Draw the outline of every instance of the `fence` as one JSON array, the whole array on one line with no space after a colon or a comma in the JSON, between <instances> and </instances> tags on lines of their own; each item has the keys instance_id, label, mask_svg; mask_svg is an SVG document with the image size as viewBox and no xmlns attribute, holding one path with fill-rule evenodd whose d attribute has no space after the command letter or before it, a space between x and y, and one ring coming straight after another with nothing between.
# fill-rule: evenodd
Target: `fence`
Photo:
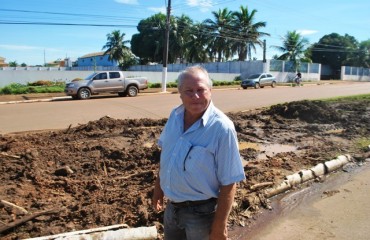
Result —
<instances>
[{"instance_id":1,"label":"fence","mask_svg":"<svg viewBox=\"0 0 370 240\"><path fill-rule=\"evenodd\" d=\"M370 69L368 68L356 67L346 66L342 66L341 69L341 80L346 80L365 81L370 81Z\"/></svg>"},{"instance_id":2,"label":"fence","mask_svg":"<svg viewBox=\"0 0 370 240\"><path fill-rule=\"evenodd\" d=\"M276 78L278 82L288 82L292 80L295 75L295 72L292 63L284 61L272 60L267 60L267 62L257 61L249 61L217 62L200 64L209 71L211 79L218 81L231 81L238 77L244 78L252 74L263 72L271 72ZM115 70L119 70L117 67L87 66L81 67L63 68L41 67L8 67L0 68L0 88L12 83L18 83L25 84L29 82L34 82L39 80L62 81L68 82L76 78L84 78L94 71ZM132 66L129 70L124 72L125 76L147 76L150 83L161 83L163 66L160 64L155 65L142 65ZM301 63L300 70L303 76L303 80L320 81L321 64ZM168 73L168 82L172 82L176 80L179 72L187 67L197 64L169 64L167 69Z\"/></svg>"}]
</instances>

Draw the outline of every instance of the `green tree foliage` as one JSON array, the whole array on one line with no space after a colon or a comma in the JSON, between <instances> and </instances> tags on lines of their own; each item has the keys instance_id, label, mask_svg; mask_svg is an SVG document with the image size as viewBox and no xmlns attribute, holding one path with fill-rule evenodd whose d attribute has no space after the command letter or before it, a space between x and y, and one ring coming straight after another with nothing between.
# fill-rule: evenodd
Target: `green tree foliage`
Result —
<instances>
[{"instance_id":1,"label":"green tree foliage","mask_svg":"<svg viewBox=\"0 0 370 240\"><path fill-rule=\"evenodd\" d=\"M330 66L336 72L340 71L341 65L351 65L355 63L353 60L353 55L359 53L358 48L358 43L356 39L352 36L346 34L342 36L336 33L332 33L324 36L316 43L310 48L312 61L315 62Z\"/></svg>"},{"instance_id":2,"label":"green tree foliage","mask_svg":"<svg viewBox=\"0 0 370 240\"><path fill-rule=\"evenodd\" d=\"M10 63L9 61L9 66L12 67L17 67L18 65L19 64L15 61L11 61Z\"/></svg>"},{"instance_id":3,"label":"green tree foliage","mask_svg":"<svg viewBox=\"0 0 370 240\"><path fill-rule=\"evenodd\" d=\"M186 61L191 63L208 62L209 60L209 54L207 53L211 52L209 47L207 43L210 42L211 36L204 31L205 27L202 23L197 23L189 27L189 29L188 42L185 43L184 48L186 49L185 53L185 57Z\"/></svg>"},{"instance_id":4,"label":"green tree foliage","mask_svg":"<svg viewBox=\"0 0 370 240\"><path fill-rule=\"evenodd\" d=\"M168 62L173 63L179 60L194 63L192 62L223 61L230 60L237 52L239 56L239 60L245 60L249 51L256 50L256 45L262 46L261 37L270 35L260 31L260 28L267 26L265 22L255 22L255 18L256 10L249 12L247 7L240 6L240 12L229 11L227 8L212 12L214 18L205 20L201 23L194 23L192 19L185 15L170 18ZM134 54L140 58L140 63L145 64L152 62L163 63L163 56L164 36L166 28L166 14L159 13L139 22L137 29L139 33L133 35L131 41L131 49Z\"/></svg>"},{"instance_id":5,"label":"green tree foliage","mask_svg":"<svg viewBox=\"0 0 370 240\"><path fill-rule=\"evenodd\" d=\"M232 21L232 11L230 11L226 8L222 9L219 9L217 12L215 11L212 12L214 19L206 19L204 22L205 30L209 33L211 37L209 43L211 51L210 52L210 57L212 61L216 55L216 57L218 62L220 62L224 59L225 61L233 55L230 38L233 34Z\"/></svg>"},{"instance_id":6,"label":"green tree foliage","mask_svg":"<svg viewBox=\"0 0 370 240\"><path fill-rule=\"evenodd\" d=\"M349 65L361 67L370 68L370 39L366 41L364 41L359 43L358 50L351 53L349 59L348 58L345 62L349 64Z\"/></svg>"},{"instance_id":7,"label":"green tree foliage","mask_svg":"<svg viewBox=\"0 0 370 240\"><path fill-rule=\"evenodd\" d=\"M140 21L137 27L138 33L133 35L131 41L131 49L134 54L140 58L140 64L146 64L150 62L162 62L163 56L164 37L166 26L166 14L158 13L146 19Z\"/></svg>"},{"instance_id":8,"label":"green tree foliage","mask_svg":"<svg viewBox=\"0 0 370 240\"><path fill-rule=\"evenodd\" d=\"M263 47L263 42L260 38L264 36L269 36L270 34L264 32L260 32L259 29L266 27L266 22L255 22L255 16L258 11L254 9L251 11L249 11L247 5L246 7L240 6L240 12L233 12L233 27L234 31L237 31L236 38L234 41L233 47L236 51L238 55L238 61L245 61L248 55L250 61L252 59L251 54L252 49L256 53L256 45Z\"/></svg>"},{"instance_id":9,"label":"green tree foliage","mask_svg":"<svg viewBox=\"0 0 370 240\"><path fill-rule=\"evenodd\" d=\"M284 60L291 61L293 62L293 66L295 69L298 68L301 61L307 61L306 58L305 53L307 49L309 43L308 40L295 31L288 31L284 38L283 37L283 42L282 46L271 46L282 53L283 54L278 57L278 60Z\"/></svg>"},{"instance_id":10,"label":"green tree foliage","mask_svg":"<svg viewBox=\"0 0 370 240\"><path fill-rule=\"evenodd\" d=\"M105 45L104 45L102 49L106 49L105 54L109 53L109 60L112 61L116 61L120 64L131 55L131 51L130 50L125 44L129 42L128 40L124 40L125 33L121 33L119 30L115 30L111 33L107 34L107 41Z\"/></svg>"}]
</instances>

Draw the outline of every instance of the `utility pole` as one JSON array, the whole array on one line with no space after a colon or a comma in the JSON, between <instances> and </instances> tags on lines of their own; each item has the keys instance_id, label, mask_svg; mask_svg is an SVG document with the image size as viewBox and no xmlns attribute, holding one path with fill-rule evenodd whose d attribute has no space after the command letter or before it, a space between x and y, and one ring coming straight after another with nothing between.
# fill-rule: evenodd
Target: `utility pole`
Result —
<instances>
[{"instance_id":1,"label":"utility pole","mask_svg":"<svg viewBox=\"0 0 370 240\"><path fill-rule=\"evenodd\" d=\"M266 60L266 40L264 40L263 43L263 61L265 64Z\"/></svg>"},{"instance_id":2,"label":"utility pole","mask_svg":"<svg viewBox=\"0 0 370 240\"><path fill-rule=\"evenodd\" d=\"M164 43L163 62L162 81L162 92L166 92L167 73L168 52L169 46L169 38L170 22L171 4L171 0L168 0L167 15L166 20L166 24L165 39Z\"/></svg>"}]
</instances>

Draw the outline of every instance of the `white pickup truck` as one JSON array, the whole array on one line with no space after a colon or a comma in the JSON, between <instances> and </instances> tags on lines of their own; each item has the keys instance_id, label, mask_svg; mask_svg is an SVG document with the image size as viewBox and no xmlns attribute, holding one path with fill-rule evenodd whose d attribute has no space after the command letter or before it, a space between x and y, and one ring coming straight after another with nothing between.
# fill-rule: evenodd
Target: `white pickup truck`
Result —
<instances>
[{"instance_id":1,"label":"white pickup truck","mask_svg":"<svg viewBox=\"0 0 370 240\"><path fill-rule=\"evenodd\" d=\"M146 77L125 77L122 71L102 71L100 72L96 72L90 75L83 80L77 81L72 81L71 83L67 83L65 88L65 92L68 96L72 96L73 99L89 99L91 95L95 95L101 93L118 93L119 96L128 96L132 97L137 96L138 92L148 88L148 81Z\"/></svg>"}]
</instances>

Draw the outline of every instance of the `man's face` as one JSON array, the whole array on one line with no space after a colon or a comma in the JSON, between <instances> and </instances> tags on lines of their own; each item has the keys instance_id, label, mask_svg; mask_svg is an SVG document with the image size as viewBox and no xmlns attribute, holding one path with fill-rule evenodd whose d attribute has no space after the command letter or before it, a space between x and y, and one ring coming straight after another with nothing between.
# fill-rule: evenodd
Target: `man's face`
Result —
<instances>
[{"instance_id":1,"label":"man's face","mask_svg":"<svg viewBox=\"0 0 370 240\"><path fill-rule=\"evenodd\" d=\"M186 77L183 81L182 85L180 88L180 97L187 112L193 115L200 117L204 112L207 108L211 100L211 90L207 84L207 78L204 73L200 72L196 72L188 75Z\"/></svg>"}]
</instances>

